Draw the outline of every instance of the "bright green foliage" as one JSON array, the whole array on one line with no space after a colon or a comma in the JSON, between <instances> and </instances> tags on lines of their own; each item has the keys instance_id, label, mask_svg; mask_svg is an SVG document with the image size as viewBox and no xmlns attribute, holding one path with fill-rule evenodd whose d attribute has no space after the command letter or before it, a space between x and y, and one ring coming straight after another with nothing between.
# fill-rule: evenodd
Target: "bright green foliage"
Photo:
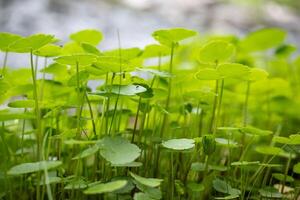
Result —
<instances>
[{"instance_id":1,"label":"bright green foliage","mask_svg":"<svg viewBox=\"0 0 300 200\"><path fill-rule=\"evenodd\" d=\"M139 48L134 47L103 50L97 47L103 38L101 31L91 29L83 30L70 35L70 40L56 45L57 40L53 35L39 34L23 37L8 33L0 33L0 50L3 58L0 80L0 199L53 199L158 200L184 199L188 200L223 199L297 199L298 176L300 172L299 155L300 136L299 132L300 112L300 60L294 45L285 42L286 32L276 27L256 31L241 39L235 35L200 36L194 31L182 28L158 29L152 35L158 43ZM8 61L15 58L14 52L23 53L31 60L23 63L23 68L11 68Z\"/></svg>"},{"instance_id":2,"label":"bright green foliage","mask_svg":"<svg viewBox=\"0 0 300 200\"><path fill-rule=\"evenodd\" d=\"M92 45L98 45L103 38L103 36L101 32L97 30L91 29L87 29L85 30L84 30L74 33L70 35L70 39L71 39L79 43L86 43Z\"/></svg>"},{"instance_id":3,"label":"bright green foliage","mask_svg":"<svg viewBox=\"0 0 300 200\"><path fill-rule=\"evenodd\" d=\"M179 42L185 39L192 37L196 35L196 32L191 30L180 28L174 28L172 29L163 29L155 31L152 35L156 41L157 40L160 44L165 45L170 47L173 45L177 45L178 43Z\"/></svg>"},{"instance_id":4,"label":"bright green foliage","mask_svg":"<svg viewBox=\"0 0 300 200\"><path fill-rule=\"evenodd\" d=\"M61 64L70 65L77 65L75 64L82 65L90 65L94 62L95 62L97 57L93 55L83 54L79 55L65 56L59 57L55 59L55 61Z\"/></svg>"},{"instance_id":5,"label":"bright green foliage","mask_svg":"<svg viewBox=\"0 0 300 200\"><path fill-rule=\"evenodd\" d=\"M180 139L173 139L163 142L162 145L166 148L173 150L185 150L190 149L194 147L194 140L192 139L187 139L184 138Z\"/></svg>"},{"instance_id":6,"label":"bright green foliage","mask_svg":"<svg viewBox=\"0 0 300 200\"><path fill-rule=\"evenodd\" d=\"M54 37L53 35L39 34L35 34L24 38L17 40L9 46L10 51L23 53L33 51L38 49L54 41Z\"/></svg>"},{"instance_id":7,"label":"bright green foliage","mask_svg":"<svg viewBox=\"0 0 300 200\"><path fill-rule=\"evenodd\" d=\"M239 195L240 193L240 191L238 189L232 188L230 184L225 182L226 181L221 180L217 178L213 182L213 188L217 191L221 193L223 193L233 195Z\"/></svg>"},{"instance_id":8,"label":"bright green foliage","mask_svg":"<svg viewBox=\"0 0 300 200\"><path fill-rule=\"evenodd\" d=\"M131 172L130 171L130 175L137 181L141 184L142 184L149 187L156 187L160 186L160 185L163 180L163 179L147 178L142 177L135 174Z\"/></svg>"},{"instance_id":9,"label":"bright green foliage","mask_svg":"<svg viewBox=\"0 0 300 200\"><path fill-rule=\"evenodd\" d=\"M85 190L84 189L84 193L90 195L95 194L99 194L113 192L117 190L122 189L127 183L127 181L125 180L116 180L118 181L114 181L106 183L102 183L96 184L92 186Z\"/></svg>"},{"instance_id":10,"label":"bright green foliage","mask_svg":"<svg viewBox=\"0 0 300 200\"><path fill-rule=\"evenodd\" d=\"M252 52L255 51L261 51L276 47L283 43L284 40L286 36L286 32L284 30L277 28L267 28L265 29L261 29L257 31L253 32L249 34L243 39L241 40L239 45L243 50Z\"/></svg>"},{"instance_id":11,"label":"bright green foliage","mask_svg":"<svg viewBox=\"0 0 300 200\"><path fill-rule=\"evenodd\" d=\"M58 167L63 164L62 163L61 161L40 161L42 162L28 163L23 163L15 166L11 168L10 169L7 173L10 175L21 175L31 173L33 173L44 170L48 170L53 169Z\"/></svg>"},{"instance_id":12,"label":"bright green foliage","mask_svg":"<svg viewBox=\"0 0 300 200\"><path fill-rule=\"evenodd\" d=\"M200 49L199 56L199 61L204 63L215 64L220 63L227 62L231 60L235 52L235 47L231 44L227 42L223 41L212 41L205 45Z\"/></svg>"},{"instance_id":13,"label":"bright green foliage","mask_svg":"<svg viewBox=\"0 0 300 200\"><path fill-rule=\"evenodd\" d=\"M0 33L0 50L3 51L9 51L10 46L18 40L22 38L21 36L15 34L9 33L7 33L3 32L5 33Z\"/></svg>"},{"instance_id":14,"label":"bright green foliage","mask_svg":"<svg viewBox=\"0 0 300 200\"><path fill-rule=\"evenodd\" d=\"M100 151L101 156L106 159L106 160L112 164L116 165L117 164L124 164L132 162L140 156L141 150L135 145L130 143L126 140L121 137L104 137L98 144Z\"/></svg>"},{"instance_id":15,"label":"bright green foliage","mask_svg":"<svg viewBox=\"0 0 300 200\"><path fill-rule=\"evenodd\" d=\"M35 54L42 57L55 57L60 55L61 53L61 47L58 46L53 44L48 44L44 46L35 51L34 54Z\"/></svg>"}]
</instances>

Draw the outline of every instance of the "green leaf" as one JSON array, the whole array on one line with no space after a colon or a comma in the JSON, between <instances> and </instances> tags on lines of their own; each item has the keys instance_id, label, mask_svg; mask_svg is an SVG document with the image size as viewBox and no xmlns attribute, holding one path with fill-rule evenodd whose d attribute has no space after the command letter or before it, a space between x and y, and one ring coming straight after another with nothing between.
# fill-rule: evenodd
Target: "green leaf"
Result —
<instances>
[{"instance_id":1,"label":"green leaf","mask_svg":"<svg viewBox=\"0 0 300 200\"><path fill-rule=\"evenodd\" d=\"M135 193L134 196L134 200L155 200L155 199L150 197L149 195L145 193L139 192L140 193Z\"/></svg>"},{"instance_id":2,"label":"green leaf","mask_svg":"<svg viewBox=\"0 0 300 200\"><path fill-rule=\"evenodd\" d=\"M222 77L223 78L238 78L242 79L243 77L247 77L249 75L250 71L249 67L246 66L241 64L235 63L224 63L226 64L222 64L218 65L217 70Z\"/></svg>"},{"instance_id":3,"label":"green leaf","mask_svg":"<svg viewBox=\"0 0 300 200\"><path fill-rule=\"evenodd\" d=\"M299 162L293 166L293 172L299 174L300 174L300 162Z\"/></svg>"},{"instance_id":4,"label":"green leaf","mask_svg":"<svg viewBox=\"0 0 300 200\"><path fill-rule=\"evenodd\" d=\"M239 197L239 195L228 195L230 196L220 197L214 197L214 199L219 200L227 200L238 199Z\"/></svg>"},{"instance_id":5,"label":"green leaf","mask_svg":"<svg viewBox=\"0 0 300 200\"><path fill-rule=\"evenodd\" d=\"M217 191L221 193L222 193L233 195L239 195L241 194L240 190L233 188L232 188L230 184L220 179L217 178L213 180L213 188Z\"/></svg>"},{"instance_id":6,"label":"green leaf","mask_svg":"<svg viewBox=\"0 0 300 200\"><path fill-rule=\"evenodd\" d=\"M68 86L77 86L77 80L79 80L79 83L83 83L88 81L89 75L89 73L88 72L84 70L85 71L81 71L76 74L73 75L73 77L72 75L68 81Z\"/></svg>"},{"instance_id":7,"label":"green leaf","mask_svg":"<svg viewBox=\"0 0 300 200\"><path fill-rule=\"evenodd\" d=\"M234 148L238 147L238 143L232 140L229 140L225 138L215 138L216 143L221 146L232 148Z\"/></svg>"},{"instance_id":8,"label":"green leaf","mask_svg":"<svg viewBox=\"0 0 300 200\"><path fill-rule=\"evenodd\" d=\"M277 28L267 28L265 29L261 29L254 32L248 34L245 38L240 41L240 47L244 50L250 52L267 50L268 49L276 47L283 43L283 40L284 42L286 36L286 32L284 30Z\"/></svg>"},{"instance_id":9,"label":"green leaf","mask_svg":"<svg viewBox=\"0 0 300 200\"><path fill-rule=\"evenodd\" d=\"M272 131L259 129L252 126L248 126L240 128L240 131L245 132L243 133L249 134L263 136L267 136L273 134Z\"/></svg>"},{"instance_id":10,"label":"green leaf","mask_svg":"<svg viewBox=\"0 0 300 200\"><path fill-rule=\"evenodd\" d=\"M170 55L170 49L168 47L161 45L155 44L151 44L146 46L142 55L142 57L146 58L161 57L165 56Z\"/></svg>"},{"instance_id":11,"label":"green leaf","mask_svg":"<svg viewBox=\"0 0 300 200\"><path fill-rule=\"evenodd\" d=\"M77 65L75 64L82 65L90 65L94 62L95 62L97 57L95 55L89 54L76 54L78 55L62 56L54 59L55 61L61 64L70 65Z\"/></svg>"},{"instance_id":12,"label":"green leaf","mask_svg":"<svg viewBox=\"0 0 300 200\"><path fill-rule=\"evenodd\" d=\"M34 119L35 117L36 116L31 113L18 112L14 112L7 110L2 110L4 111L0 111L0 121L6 121L18 119Z\"/></svg>"},{"instance_id":13,"label":"green leaf","mask_svg":"<svg viewBox=\"0 0 300 200\"><path fill-rule=\"evenodd\" d=\"M9 102L8 105L9 107L16 108L34 108L35 105L34 100L14 100L16 101Z\"/></svg>"},{"instance_id":14,"label":"green leaf","mask_svg":"<svg viewBox=\"0 0 300 200\"><path fill-rule=\"evenodd\" d=\"M100 149L100 153L102 157L106 159L109 162L114 165L130 163L140 156L141 150L135 145L130 143L125 139L121 137L117 136L118 137L104 137L98 144Z\"/></svg>"},{"instance_id":15,"label":"green leaf","mask_svg":"<svg viewBox=\"0 0 300 200\"><path fill-rule=\"evenodd\" d=\"M155 70L157 69L143 68L138 68L139 71L148 72L154 75L159 77L168 78L172 77L172 76L169 72L165 71Z\"/></svg>"},{"instance_id":16,"label":"green leaf","mask_svg":"<svg viewBox=\"0 0 300 200\"><path fill-rule=\"evenodd\" d=\"M200 49L199 56L199 61L203 63L216 64L222 63L230 60L233 56L235 52L235 47L231 44L227 42L223 41L212 41L205 45Z\"/></svg>"},{"instance_id":17,"label":"green leaf","mask_svg":"<svg viewBox=\"0 0 300 200\"><path fill-rule=\"evenodd\" d=\"M94 46L90 44L86 43L81 43L81 46L83 50L87 53L97 55L97 56L101 55L101 52Z\"/></svg>"},{"instance_id":18,"label":"green leaf","mask_svg":"<svg viewBox=\"0 0 300 200\"><path fill-rule=\"evenodd\" d=\"M105 72L116 72L114 73L120 72L120 68L122 72L123 71L128 71L132 69L133 67L131 63L128 60L114 56L99 56L99 58L94 62L92 66L95 68L96 68Z\"/></svg>"},{"instance_id":19,"label":"green leaf","mask_svg":"<svg viewBox=\"0 0 300 200\"><path fill-rule=\"evenodd\" d=\"M272 176L276 179L280 181L293 182L294 180L294 178L288 175L284 176L286 175L279 173L272 173Z\"/></svg>"},{"instance_id":20,"label":"green leaf","mask_svg":"<svg viewBox=\"0 0 300 200\"><path fill-rule=\"evenodd\" d=\"M284 44L280 46L276 49L275 54L277 56L281 58L286 58L290 56L293 52L297 51L297 47L291 44Z\"/></svg>"},{"instance_id":21,"label":"green leaf","mask_svg":"<svg viewBox=\"0 0 300 200\"><path fill-rule=\"evenodd\" d=\"M193 148L195 145L195 141L192 139L180 138L182 139L174 139L168 140L163 142L162 144L165 148L173 150L185 150Z\"/></svg>"},{"instance_id":22,"label":"green leaf","mask_svg":"<svg viewBox=\"0 0 300 200\"><path fill-rule=\"evenodd\" d=\"M54 41L54 37L53 35L39 34L35 34L18 40L9 46L9 47L11 51L23 53L27 52L34 51Z\"/></svg>"},{"instance_id":23,"label":"green leaf","mask_svg":"<svg viewBox=\"0 0 300 200\"><path fill-rule=\"evenodd\" d=\"M90 44L95 46L98 45L103 38L103 36L101 32L97 30L93 29L85 29L87 30L82 30L77 32L70 35L70 39L79 43L85 43Z\"/></svg>"},{"instance_id":24,"label":"green leaf","mask_svg":"<svg viewBox=\"0 0 300 200\"><path fill-rule=\"evenodd\" d=\"M48 44L44 46L35 51L34 50L34 54L42 57L52 57L59 56L61 53L61 47L53 44Z\"/></svg>"},{"instance_id":25,"label":"green leaf","mask_svg":"<svg viewBox=\"0 0 300 200\"><path fill-rule=\"evenodd\" d=\"M267 155L271 155L278 156L288 157L289 156L285 154L288 154L282 149L278 147L266 146L259 146L255 148L256 152Z\"/></svg>"},{"instance_id":26,"label":"green leaf","mask_svg":"<svg viewBox=\"0 0 300 200\"><path fill-rule=\"evenodd\" d=\"M87 149L86 149L83 151L79 153L79 154L72 158L72 160L80 159L88 157L95 154L97 151L98 153L99 148L98 145L95 145L91 147Z\"/></svg>"},{"instance_id":27,"label":"green leaf","mask_svg":"<svg viewBox=\"0 0 300 200\"><path fill-rule=\"evenodd\" d=\"M13 34L4 32L1 32L0 35L0 50L3 51L7 51L9 50L9 46L18 40L22 38L20 35Z\"/></svg>"},{"instance_id":28,"label":"green leaf","mask_svg":"<svg viewBox=\"0 0 300 200\"><path fill-rule=\"evenodd\" d=\"M269 76L268 72L262 69L256 68L252 68L251 67L250 72L248 79L249 81L253 81L253 82L261 80L267 79L268 75Z\"/></svg>"},{"instance_id":29,"label":"green leaf","mask_svg":"<svg viewBox=\"0 0 300 200\"><path fill-rule=\"evenodd\" d=\"M116 180L118 181L114 181L106 183L101 183L94 185L90 187L87 188L89 189L84 190L84 194L90 195L94 194L98 194L114 192L115 191L121 189L127 185L127 181L125 180Z\"/></svg>"},{"instance_id":30,"label":"green leaf","mask_svg":"<svg viewBox=\"0 0 300 200\"><path fill-rule=\"evenodd\" d=\"M173 43L174 44L177 45L178 43L179 42L185 39L195 36L197 33L194 31L186 29L180 28L174 28L170 29L163 29L155 31L152 35L156 41L157 40L160 44L165 45L171 47Z\"/></svg>"},{"instance_id":31,"label":"green leaf","mask_svg":"<svg viewBox=\"0 0 300 200\"><path fill-rule=\"evenodd\" d=\"M29 173L32 173L44 170L44 169L48 170L53 169L58 167L63 164L62 163L61 161L39 161L41 162L27 163L23 163L15 166L9 169L7 173L10 175L21 175Z\"/></svg>"},{"instance_id":32,"label":"green leaf","mask_svg":"<svg viewBox=\"0 0 300 200\"><path fill-rule=\"evenodd\" d=\"M277 198L281 199L283 196L278 190L272 187L268 186L266 187L265 187L259 190L259 192L262 197L269 198Z\"/></svg>"},{"instance_id":33,"label":"green leaf","mask_svg":"<svg viewBox=\"0 0 300 200\"><path fill-rule=\"evenodd\" d=\"M187 184L187 187L193 192L200 192L204 191L205 188L203 184L202 183L190 182Z\"/></svg>"},{"instance_id":34,"label":"green leaf","mask_svg":"<svg viewBox=\"0 0 300 200\"><path fill-rule=\"evenodd\" d=\"M109 85L104 88L105 90L104 92L105 94L110 93L117 95L118 94L126 96L133 96L140 93L147 91L147 89L146 88L139 85ZM100 93L102 92L98 93L99 94L102 94Z\"/></svg>"},{"instance_id":35,"label":"green leaf","mask_svg":"<svg viewBox=\"0 0 300 200\"><path fill-rule=\"evenodd\" d=\"M117 49L104 52L104 56L113 57L117 57L115 58L121 57L122 59L129 60L139 57L142 53L142 50L136 47L132 47L134 48L121 49Z\"/></svg>"},{"instance_id":36,"label":"green leaf","mask_svg":"<svg viewBox=\"0 0 300 200\"><path fill-rule=\"evenodd\" d=\"M240 161L236 162L232 162L231 165L232 166L241 166L239 167L248 166L256 166L257 164L257 166L261 163L258 161Z\"/></svg>"},{"instance_id":37,"label":"green leaf","mask_svg":"<svg viewBox=\"0 0 300 200\"><path fill-rule=\"evenodd\" d=\"M200 80L215 80L220 79L222 78L220 74L216 69L210 68L200 69L196 74L195 77Z\"/></svg>"},{"instance_id":38,"label":"green leaf","mask_svg":"<svg viewBox=\"0 0 300 200\"><path fill-rule=\"evenodd\" d=\"M160 185L163 180L164 179L150 178L145 178L131 172L130 173L130 174L135 180L141 184L142 184L149 187L156 187L160 186Z\"/></svg>"}]
</instances>

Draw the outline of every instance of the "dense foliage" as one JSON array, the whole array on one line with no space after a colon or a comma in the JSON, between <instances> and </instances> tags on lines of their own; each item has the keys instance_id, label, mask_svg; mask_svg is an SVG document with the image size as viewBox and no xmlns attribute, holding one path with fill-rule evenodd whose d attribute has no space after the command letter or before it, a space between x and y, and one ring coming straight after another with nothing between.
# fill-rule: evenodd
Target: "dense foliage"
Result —
<instances>
[{"instance_id":1,"label":"dense foliage","mask_svg":"<svg viewBox=\"0 0 300 200\"><path fill-rule=\"evenodd\" d=\"M251 33L242 38L233 35L217 36L213 35L201 36L194 31L180 28L156 30L152 35L158 43L148 45L144 48L121 48L121 41L119 37L119 48L103 52L97 48L103 37L102 33L96 30L83 30L70 35L70 40L62 45L53 35L37 34L26 37L8 33L0 33L0 49L4 55L0 81L0 101L2 105L0 112L0 157L0 199L124 199L145 200L172 199L298 199L300 182L300 136L299 132L300 116L300 58L295 55L296 47L286 42L286 32L278 28L262 29ZM29 67L15 69L7 67L7 63L14 53L28 54Z\"/></svg>"}]
</instances>

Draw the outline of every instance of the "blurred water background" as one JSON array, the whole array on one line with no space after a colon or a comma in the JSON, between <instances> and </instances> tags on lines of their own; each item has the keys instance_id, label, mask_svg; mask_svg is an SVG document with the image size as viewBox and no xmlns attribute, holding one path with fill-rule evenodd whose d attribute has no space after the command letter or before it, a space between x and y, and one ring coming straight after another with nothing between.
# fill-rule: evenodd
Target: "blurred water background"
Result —
<instances>
[{"instance_id":1,"label":"blurred water background","mask_svg":"<svg viewBox=\"0 0 300 200\"><path fill-rule=\"evenodd\" d=\"M105 50L118 47L117 30L120 31L122 47L132 47L134 46L141 47L154 41L149 35L157 28L184 27L198 30L200 34L213 33L230 33L242 35L249 31L259 28L273 26L285 28L289 32L289 36L288 40L300 47L300 0L0 0L0 32L11 32L23 35L27 35L35 33L45 33L54 34L63 41L67 40L69 34L76 31L87 28L93 28L100 29L104 34L105 38L99 47ZM26 60L19 56L17 59L9 59L9 65L13 67L23 65Z\"/></svg>"}]
</instances>

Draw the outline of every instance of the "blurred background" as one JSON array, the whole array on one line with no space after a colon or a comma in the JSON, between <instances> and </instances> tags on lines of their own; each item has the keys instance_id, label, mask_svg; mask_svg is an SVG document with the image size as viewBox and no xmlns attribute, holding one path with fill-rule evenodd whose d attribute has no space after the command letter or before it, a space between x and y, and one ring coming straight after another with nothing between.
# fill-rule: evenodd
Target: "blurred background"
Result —
<instances>
[{"instance_id":1,"label":"blurred background","mask_svg":"<svg viewBox=\"0 0 300 200\"><path fill-rule=\"evenodd\" d=\"M130 47L134 46L141 47L154 41L150 35L155 29L173 27L183 27L198 30L200 34L211 33L233 33L241 36L247 32L257 28L275 26L285 28L289 33L289 40L300 47L300 0L0 0L0 32L11 32L26 35L39 32L44 33L54 34L59 38L63 40L67 40L69 34L78 30L88 28L94 28L99 29L104 33L105 38L101 45L101 49L110 49L118 46L117 34L117 30L120 31L122 47Z\"/></svg>"}]
</instances>

